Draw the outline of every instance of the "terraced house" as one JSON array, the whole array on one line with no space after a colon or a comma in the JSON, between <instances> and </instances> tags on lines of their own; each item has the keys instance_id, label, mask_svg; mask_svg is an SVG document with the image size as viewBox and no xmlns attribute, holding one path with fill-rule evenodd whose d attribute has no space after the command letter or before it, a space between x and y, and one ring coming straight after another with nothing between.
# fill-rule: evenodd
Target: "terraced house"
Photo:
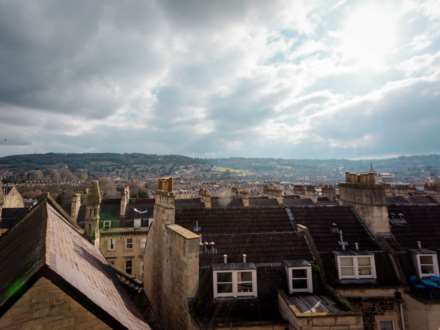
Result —
<instances>
[{"instance_id":1,"label":"terraced house","mask_svg":"<svg viewBox=\"0 0 440 330\"><path fill-rule=\"evenodd\" d=\"M378 244L369 229L350 207L336 206L299 206L287 208L273 205L266 207L206 207L206 203L200 204L192 203L192 207L179 207L174 198L171 179L160 180L155 200L154 221L148 236L145 258L144 287L156 314L166 329L234 328L281 329L399 329L406 324L402 312L402 288L398 272L388 252Z\"/></svg>"}]
</instances>

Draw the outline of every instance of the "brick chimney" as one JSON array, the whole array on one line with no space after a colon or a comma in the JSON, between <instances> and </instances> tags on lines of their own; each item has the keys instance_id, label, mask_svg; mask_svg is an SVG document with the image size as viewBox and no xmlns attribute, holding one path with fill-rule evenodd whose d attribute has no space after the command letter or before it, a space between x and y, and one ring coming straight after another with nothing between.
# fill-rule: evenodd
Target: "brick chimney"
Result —
<instances>
[{"instance_id":1,"label":"brick chimney","mask_svg":"<svg viewBox=\"0 0 440 330\"><path fill-rule=\"evenodd\" d=\"M202 188L199 191L199 195L201 200L205 207L206 208L212 208L212 199L209 193L206 189Z\"/></svg>"},{"instance_id":2,"label":"brick chimney","mask_svg":"<svg viewBox=\"0 0 440 330\"><path fill-rule=\"evenodd\" d=\"M71 202L71 213L70 215L73 223L76 224L78 224L77 223L79 212L81 205L81 194L77 193L76 193L74 194L73 194Z\"/></svg>"},{"instance_id":3,"label":"brick chimney","mask_svg":"<svg viewBox=\"0 0 440 330\"><path fill-rule=\"evenodd\" d=\"M125 217L128 204L129 204L130 196L130 189L128 185L125 185L121 194L120 211L120 215L121 217Z\"/></svg>"},{"instance_id":4,"label":"brick chimney","mask_svg":"<svg viewBox=\"0 0 440 330\"><path fill-rule=\"evenodd\" d=\"M351 206L363 220L373 234L382 234L390 232L388 212L387 206L385 200L385 186L381 184L376 184L376 176L375 172L369 171L371 172L358 174L346 172L346 182L339 185L340 197L340 204L344 206Z\"/></svg>"}]
</instances>

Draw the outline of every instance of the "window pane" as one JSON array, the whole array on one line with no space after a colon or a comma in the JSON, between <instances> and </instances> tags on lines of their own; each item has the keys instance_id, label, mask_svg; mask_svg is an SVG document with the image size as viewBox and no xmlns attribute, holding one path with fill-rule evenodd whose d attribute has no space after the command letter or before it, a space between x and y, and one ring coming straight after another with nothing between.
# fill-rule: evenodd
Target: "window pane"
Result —
<instances>
[{"instance_id":1,"label":"window pane","mask_svg":"<svg viewBox=\"0 0 440 330\"><path fill-rule=\"evenodd\" d=\"M238 283L238 284L237 288L238 292L252 292L253 287L252 282L248 282L250 283Z\"/></svg>"},{"instance_id":2,"label":"window pane","mask_svg":"<svg viewBox=\"0 0 440 330\"><path fill-rule=\"evenodd\" d=\"M371 267L359 267L359 275L372 275Z\"/></svg>"},{"instance_id":3,"label":"window pane","mask_svg":"<svg viewBox=\"0 0 440 330\"><path fill-rule=\"evenodd\" d=\"M308 286L307 281L308 280L294 280L296 279L292 280L292 288L295 289L307 289Z\"/></svg>"},{"instance_id":4,"label":"window pane","mask_svg":"<svg viewBox=\"0 0 440 330\"><path fill-rule=\"evenodd\" d=\"M380 330L394 330L394 325L392 320L387 320L383 321L380 321Z\"/></svg>"},{"instance_id":5,"label":"window pane","mask_svg":"<svg viewBox=\"0 0 440 330\"><path fill-rule=\"evenodd\" d=\"M239 272L238 275L238 280L239 282L246 281L252 281L252 272Z\"/></svg>"},{"instance_id":6,"label":"window pane","mask_svg":"<svg viewBox=\"0 0 440 330\"><path fill-rule=\"evenodd\" d=\"M341 272L342 276L354 276L354 268L352 267L341 267Z\"/></svg>"},{"instance_id":7,"label":"window pane","mask_svg":"<svg viewBox=\"0 0 440 330\"><path fill-rule=\"evenodd\" d=\"M361 266L369 266L371 265L371 261L370 257L358 257L358 265Z\"/></svg>"},{"instance_id":8,"label":"window pane","mask_svg":"<svg viewBox=\"0 0 440 330\"><path fill-rule=\"evenodd\" d=\"M217 273L217 282L228 282L232 283L232 273L228 272L224 273Z\"/></svg>"},{"instance_id":9,"label":"window pane","mask_svg":"<svg viewBox=\"0 0 440 330\"><path fill-rule=\"evenodd\" d=\"M432 274L434 273L434 269L433 266L429 265L423 265L422 264L421 269L422 274Z\"/></svg>"},{"instance_id":10,"label":"window pane","mask_svg":"<svg viewBox=\"0 0 440 330\"><path fill-rule=\"evenodd\" d=\"M292 272L292 277L295 278L307 278L307 273L306 269L293 269Z\"/></svg>"},{"instance_id":11,"label":"window pane","mask_svg":"<svg viewBox=\"0 0 440 330\"><path fill-rule=\"evenodd\" d=\"M341 264L341 266L353 266L353 258L351 257L342 257L340 258Z\"/></svg>"},{"instance_id":12,"label":"window pane","mask_svg":"<svg viewBox=\"0 0 440 330\"><path fill-rule=\"evenodd\" d=\"M433 260L432 256L420 256L420 263L423 264L433 264Z\"/></svg>"},{"instance_id":13,"label":"window pane","mask_svg":"<svg viewBox=\"0 0 440 330\"><path fill-rule=\"evenodd\" d=\"M232 293L232 284L217 284L217 292L220 293Z\"/></svg>"}]
</instances>

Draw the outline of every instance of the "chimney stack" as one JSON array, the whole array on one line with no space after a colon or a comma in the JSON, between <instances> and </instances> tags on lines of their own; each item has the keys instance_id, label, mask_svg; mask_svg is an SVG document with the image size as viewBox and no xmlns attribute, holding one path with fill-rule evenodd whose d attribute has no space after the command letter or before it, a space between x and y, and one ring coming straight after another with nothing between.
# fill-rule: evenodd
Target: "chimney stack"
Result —
<instances>
[{"instance_id":1,"label":"chimney stack","mask_svg":"<svg viewBox=\"0 0 440 330\"><path fill-rule=\"evenodd\" d=\"M358 174L346 172L346 182L339 185L340 197L340 204L343 206L351 206L362 219L374 235L390 233L388 210L385 198L385 186L380 184L376 184L376 172L371 172Z\"/></svg>"},{"instance_id":2,"label":"chimney stack","mask_svg":"<svg viewBox=\"0 0 440 330\"><path fill-rule=\"evenodd\" d=\"M206 189L202 188L199 191L199 195L201 200L204 205L205 208L212 208L212 199L209 193Z\"/></svg>"},{"instance_id":3,"label":"chimney stack","mask_svg":"<svg viewBox=\"0 0 440 330\"><path fill-rule=\"evenodd\" d=\"M71 213L70 215L73 223L76 224L78 224L77 223L79 212L81 205L81 195L80 193L76 193L74 194L73 194L71 202Z\"/></svg>"},{"instance_id":4,"label":"chimney stack","mask_svg":"<svg viewBox=\"0 0 440 330\"><path fill-rule=\"evenodd\" d=\"M129 204L130 196L130 189L128 185L125 185L121 194L120 211L120 215L121 217L125 217L128 204Z\"/></svg>"}]
</instances>

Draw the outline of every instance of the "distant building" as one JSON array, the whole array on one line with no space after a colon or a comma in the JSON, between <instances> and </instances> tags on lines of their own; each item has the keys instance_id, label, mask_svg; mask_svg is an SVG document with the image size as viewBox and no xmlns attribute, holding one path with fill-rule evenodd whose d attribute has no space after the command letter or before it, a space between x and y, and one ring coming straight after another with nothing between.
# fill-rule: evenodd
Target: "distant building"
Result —
<instances>
[{"instance_id":1,"label":"distant building","mask_svg":"<svg viewBox=\"0 0 440 330\"><path fill-rule=\"evenodd\" d=\"M27 210L24 206L23 198L16 188L17 187L2 187L2 184L0 182L0 236L9 230L18 223L18 222L23 216Z\"/></svg>"}]
</instances>

